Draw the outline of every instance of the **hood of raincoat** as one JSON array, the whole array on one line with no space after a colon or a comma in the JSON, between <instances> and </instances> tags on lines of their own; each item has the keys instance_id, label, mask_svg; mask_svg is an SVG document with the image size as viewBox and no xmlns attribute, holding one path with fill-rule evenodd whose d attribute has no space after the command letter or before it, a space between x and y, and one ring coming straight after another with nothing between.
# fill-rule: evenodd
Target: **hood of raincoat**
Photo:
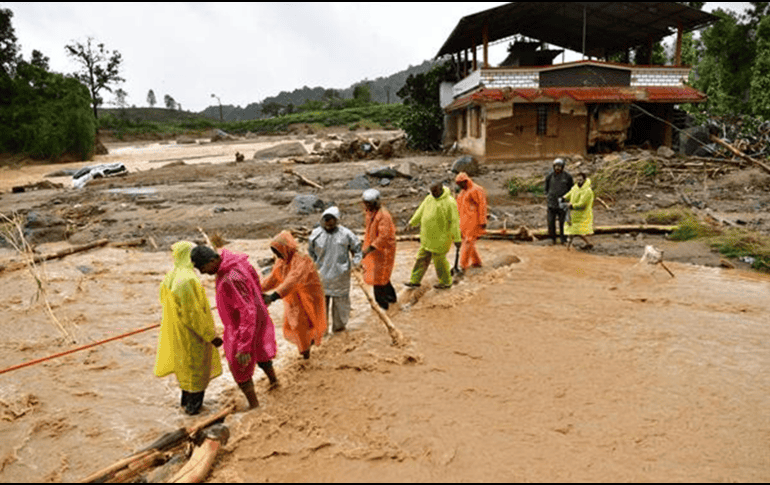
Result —
<instances>
[{"instance_id":1,"label":"hood of raincoat","mask_svg":"<svg viewBox=\"0 0 770 485\"><path fill-rule=\"evenodd\" d=\"M471 178L464 172L460 172L457 176L455 180L456 183L464 182L471 182Z\"/></svg>"},{"instance_id":2,"label":"hood of raincoat","mask_svg":"<svg viewBox=\"0 0 770 485\"><path fill-rule=\"evenodd\" d=\"M244 260L248 260L248 255L246 254L234 253L226 249L222 249L220 254L221 262L217 272L218 274L222 274L228 272L240 264Z\"/></svg>"},{"instance_id":3,"label":"hood of raincoat","mask_svg":"<svg viewBox=\"0 0 770 485\"><path fill-rule=\"evenodd\" d=\"M284 230L276 236L271 242L270 246L275 249L283 255L285 260L289 261L296 252L298 248L297 242L289 231Z\"/></svg>"},{"instance_id":4,"label":"hood of raincoat","mask_svg":"<svg viewBox=\"0 0 770 485\"><path fill-rule=\"evenodd\" d=\"M340 213L339 209L335 206L331 206L322 213L322 220L326 215L330 215L339 221L340 219Z\"/></svg>"},{"instance_id":5,"label":"hood of raincoat","mask_svg":"<svg viewBox=\"0 0 770 485\"><path fill-rule=\"evenodd\" d=\"M174 263L174 268L165 276L163 284L170 289L174 281L180 276L188 277L195 276L194 271L194 267L191 258L191 252L195 245L195 244L189 241L179 241L172 245L172 252Z\"/></svg>"}]
</instances>

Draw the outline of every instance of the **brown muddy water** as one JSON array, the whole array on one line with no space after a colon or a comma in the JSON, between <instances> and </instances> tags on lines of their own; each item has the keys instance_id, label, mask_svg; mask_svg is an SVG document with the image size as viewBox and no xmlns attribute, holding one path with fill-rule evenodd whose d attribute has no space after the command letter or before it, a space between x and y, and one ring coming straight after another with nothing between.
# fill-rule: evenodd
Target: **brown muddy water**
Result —
<instances>
[{"instance_id":1,"label":"brown muddy water","mask_svg":"<svg viewBox=\"0 0 770 485\"><path fill-rule=\"evenodd\" d=\"M411 351L422 355L422 361L408 368L389 364L383 377L376 372L348 374L350 366L330 367L326 364L363 351L350 342L370 350L388 346L387 336L358 287L351 288L353 310L348 333L328 339L315 351L303 378L283 379L281 392L268 393L260 370L255 373L261 408L249 412L227 369L206 391L203 416L235 399L240 411L227 419L235 437L211 478L217 481L500 481L770 481L770 319L770 276L671 263L674 279L660 267L640 264L638 259L603 257L556 248L481 241L480 250L486 261L500 254L516 254L521 263L468 275L449 291L429 290L417 304L391 313L393 321L411 341ZM196 421L180 410L176 378L152 376L158 330L153 330L0 376L0 482L75 481L154 441L160 435ZM161 321L157 288L172 264L170 255L107 247L43 264L43 288L54 314L80 346ZM0 273L0 369L72 348L45 311L44 300L28 270ZM302 455L303 467L292 469L292 452L257 448L295 439L275 430L265 437L256 422L267 422L280 412L289 421L315 398L335 402L347 419L316 426L306 414L303 422L324 438L320 451ZM370 460L345 448L358 430L378 425L389 450L397 448L399 460ZM279 342L278 371L297 365L301 357L281 336L282 303L270 306ZM393 282L400 291L409 273L418 244L400 242ZM233 241L227 248L249 254L252 263L270 255L266 241ZM376 382L387 409L370 405L362 415L355 409ZM446 394L460 395L463 406L447 406ZM437 448L456 450L447 460L437 460ZM213 278L201 278L214 305ZM62 242L38 248L45 254L65 246ZM417 422L402 419L412 413L430 416ZM303 393L303 403L292 400L292 386ZM310 466L316 475L298 474ZM435 279L430 269L425 283ZM451 359L466 359L458 367ZM13 257L5 249L0 258Z\"/></svg>"}]
</instances>

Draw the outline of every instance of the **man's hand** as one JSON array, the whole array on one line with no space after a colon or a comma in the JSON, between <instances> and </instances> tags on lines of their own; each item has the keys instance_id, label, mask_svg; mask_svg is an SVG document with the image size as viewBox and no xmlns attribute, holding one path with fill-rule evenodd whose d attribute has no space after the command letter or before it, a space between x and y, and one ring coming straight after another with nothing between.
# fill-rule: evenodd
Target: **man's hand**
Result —
<instances>
[{"instance_id":1,"label":"man's hand","mask_svg":"<svg viewBox=\"0 0 770 485\"><path fill-rule=\"evenodd\" d=\"M370 253L375 251L375 248L371 246L368 246L362 250L362 254L364 258L366 256Z\"/></svg>"},{"instance_id":2,"label":"man's hand","mask_svg":"<svg viewBox=\"0 0 770 485\"><path fill-rule=\"evenodd\" d=\"M482 223L480 227L485 230L486 230L487 226L487 225L485 222L483 225Z\"/></svg>"},{"instance_id":3,"label":"man's hand","mask_svg":"<svg viewBox=\"0 0 770 485\"><path fill-rule=\"evenodd\" d=\"M211 342L211 343L213 346L218 348L219 347L223 344L223 342L222 338L218 337L215 337Z\"/></svg>"},{"instance_id":4,"label":"man's hand","mask_svg":"<svg viewBox=\"0 0 770 485\"><path fill-rule=\"evenodd\" d=\"M264 294L262 295L265 302L268 306L273 302L281 298L279 294L276 292L275 292L268 294Z\"/></svg>"},{"instance_id":5,"label":"man's hand","mask_svg":"<svg viewBox=\"0 0 770 485\"><path fill-rule=\"evenodd\" d=\"M237 353L236 356L236 360L240 366L244 367L250 363L251 357L249 354L243 353Z\"/></svg>"}]
</instances>

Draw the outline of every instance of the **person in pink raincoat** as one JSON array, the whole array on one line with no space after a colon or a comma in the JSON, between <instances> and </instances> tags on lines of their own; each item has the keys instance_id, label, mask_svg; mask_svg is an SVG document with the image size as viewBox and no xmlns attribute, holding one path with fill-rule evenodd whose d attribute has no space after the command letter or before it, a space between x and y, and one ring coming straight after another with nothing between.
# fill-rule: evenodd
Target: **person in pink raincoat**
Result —
<instances>
[{"instance_id":1,"label":"person in pink raincoat","mask_svg":"<svg viewBox=\"0 0 770 485\"><path fill-rule=\"evenodd\" d=\"M223 249L220 254L208 246L199 245L192 250L191 258L196 268L202 273L216 275L216 301L218 312L224 326L224 349L230 370L236 382L247 398L251 409L259 406L252 378L257 364L268 377L271 385L278 383L272 363L277 351L274 326L262 296L262 289L258 273L248 261L248 256Z\"/></svg>"}]
</instances>

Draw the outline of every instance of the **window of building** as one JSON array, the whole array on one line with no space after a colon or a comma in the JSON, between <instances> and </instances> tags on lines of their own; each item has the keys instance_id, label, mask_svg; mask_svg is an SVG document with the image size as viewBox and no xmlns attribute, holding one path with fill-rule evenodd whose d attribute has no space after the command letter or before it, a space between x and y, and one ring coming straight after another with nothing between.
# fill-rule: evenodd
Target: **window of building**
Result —
<instances>
[{"instance_id":1,"label":"window of building","mask_svg":"<svg viewBox=\"0 0 770 485\"><path fill-rule=\"evenodd\" d=\"M537 135L546 135L548 130L548 105L538 105L537 108Z\"/></svg>"}]
</instances>

